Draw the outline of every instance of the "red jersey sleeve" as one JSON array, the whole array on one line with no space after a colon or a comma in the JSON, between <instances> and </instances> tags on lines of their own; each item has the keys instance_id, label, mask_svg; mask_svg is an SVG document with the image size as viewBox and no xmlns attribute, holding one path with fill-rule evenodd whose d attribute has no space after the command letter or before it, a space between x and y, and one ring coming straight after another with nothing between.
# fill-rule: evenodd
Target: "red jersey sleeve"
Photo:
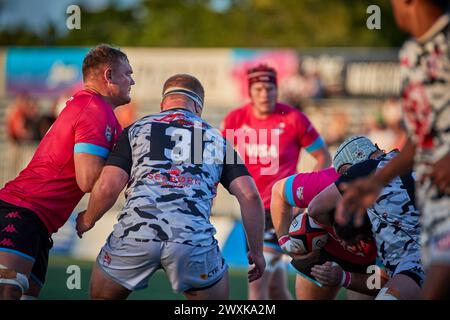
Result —
<instances>
[{"instance_id":1,"label":"red jersey sleeve","mask_svg":"<svg viewBox=\"0 0 450 320\"><path fill-rule=\"evenodd\" d=\"M108 123L108 115L101 109L94 106L93 107L89 106L82 111L78 120L75 125L74 148L74 153L87 153L96 155L105 158L107 157L111 149L113 143L113 139L117 134L117 128L111 124Z\"/></svg>"},{"instance_id":2,"label":"red jersey sleeve","mask_svg":"<svg viewBox=\"0 0 450 320\"><path fill-rule=\"evenodd\" d=\"M310 153L320 148L325 144L323 140L306 115L299 111L297 118L297 125L299 144L304 147L306 151Z\"/></svg>"}]
</instances>

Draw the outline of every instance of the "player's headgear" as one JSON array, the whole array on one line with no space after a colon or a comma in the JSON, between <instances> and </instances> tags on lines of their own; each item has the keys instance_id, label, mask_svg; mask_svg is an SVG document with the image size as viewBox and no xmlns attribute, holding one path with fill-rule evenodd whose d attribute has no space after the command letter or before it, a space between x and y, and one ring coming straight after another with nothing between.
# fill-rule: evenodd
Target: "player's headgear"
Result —
<instances>
[{"instance_id":1,"label":"player's headgear","mask_svg":"<svg viewBox=\"0 0 450 320\"><path fill-rule=\"evenodd\" d=\"M333 165L337 172L343 165L348 164L353 165L360 162L367 160L375 151L379 150L372 142L371 140L364 136L352 136L344 141L338 148L333 158Z\"/></svg>"},{"instance_id":2,"label":"player's headgear","mask_svg":"<svg viewBox=\"0 0 450 320\"><path fill-rule=\"evenodd\" d=\"M176 94L180 94L188 97L199 105L200 108L203 108L203 100L198 94L191 90L179 87L171 87L166 90L163 94L163 98L170 95Z\"/></svg>"},{"instance_id":3,"label":"player's headgear","mask_svg":"<svg viewBox=\"0 0 450 320\"><path fill-rule=\"evenodd\" d=\"M177 74L167 79L164 85L162 94L164 98L170 95L178 94L186 96L192 100L202 109L204 104L204 91L203 87L198 79L190 75L186 74Z\"/></svg>"},{"instance_id":4,"label":"player's headgear","mask_svg":"<svg viewBox=\"0 0 450 320\"><path fill-rule=\"evenodd\" d=\"M249 89L253 83L260 82L264 82L273 83L276 87L277 83L277 75L275 69L272 68L264 64L260 64L260 65L250 69L247 71L248 83Z\"/></svg>"}]
</instances>

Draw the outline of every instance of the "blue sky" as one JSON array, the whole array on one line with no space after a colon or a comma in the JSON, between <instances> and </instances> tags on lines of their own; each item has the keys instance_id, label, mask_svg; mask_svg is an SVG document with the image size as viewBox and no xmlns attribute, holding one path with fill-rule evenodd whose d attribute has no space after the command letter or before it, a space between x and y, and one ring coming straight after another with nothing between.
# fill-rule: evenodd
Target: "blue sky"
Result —
<instances>
[{"instance_id":1,"label":"blue sky","mask_svg":"<svg viewBox=\"0 0 450 320\"><path fill-rule=\"evenodd\" d=\"M0 0L0 29L13 29L20 25L24 25L38 33L40 29L45 28L49 22L53 23L58 27L60 31L64 30L67 16L66 11L67 7L72 4L77 4L82 5L92 10L101 9L108 4L111 0ZM139 0L114 0L119 6L128 7L135 5Z\"/></svg>"},{"instance_id":2,"label":"blue sky","mask_svg":"<svg viewBox=\"0 0 450 320\"><path fill-rule=\"evenodd\" d=\"M66 11L67 7L72 4L77 4L82 5L92 10L101 9L110 3L112 0L0 0L0 29L13 29L20 25L24 25L38 34L44 28L46 28L49 22L54 24L59 32L64 32L65 30L67 16ZM226 10L230 4L230 0L211 0L211 7L213 10L220 11ZM132 7L142 0L113 0L121 7Z\"/></svg>"}]
</instances>

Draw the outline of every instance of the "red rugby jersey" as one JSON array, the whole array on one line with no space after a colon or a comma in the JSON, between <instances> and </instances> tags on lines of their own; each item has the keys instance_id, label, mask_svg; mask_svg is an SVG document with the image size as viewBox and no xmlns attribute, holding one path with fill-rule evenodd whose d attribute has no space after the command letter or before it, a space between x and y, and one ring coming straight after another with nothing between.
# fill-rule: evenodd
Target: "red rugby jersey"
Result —
<instances>
[{"instance_id":1,"label":"red rugby jersey","mask_svg":"<svg viewBox=\"0 0 450 320\"><path fill-rule=\"evenodd\" d=\"M7 183L0 191L0 199L11 204L28 209L36 213L46 226L50 233L56 232L67 220L75 207L84 195L78 186L76 181L74 161L74 153L90 153L106 159L122 129L115 116L112 107L96 93L90 90L81 90L66 102L66 106L40 143L32 159L26 168L13 180Z\"/></svg>"},{"instance_id":2,"label":"red rugby jersey","mask_svg":"<svg viewBox=\"0 0 450 320\"><path fill-rule=\"evenodd\" d=\"M301 149L305 147L308 152L315 151L323 145L323 141L309 120L302 112L288 105L277 103L274 112L265 119L256 118L253 114L251 102L229 113L222 123L222 134L233 143L246 165L251 175L254 179L266 209L270 209L271 189L276 181L296 173L296 169ZM240 144L236 129L247 136L244 142Z\"/></svg>"}]
</instances>

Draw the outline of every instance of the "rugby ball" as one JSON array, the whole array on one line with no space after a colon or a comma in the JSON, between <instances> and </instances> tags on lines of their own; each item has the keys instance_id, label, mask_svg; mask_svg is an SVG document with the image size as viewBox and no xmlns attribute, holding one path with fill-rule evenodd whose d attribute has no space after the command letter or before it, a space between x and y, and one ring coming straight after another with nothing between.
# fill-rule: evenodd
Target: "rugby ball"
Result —
<instances>
[{"instance_id":1,"label":"rugby ball","mask_svg":"<svg viewBox=\"0 0 450 320\"><path fill-rule=\"evenodd\" d=\"M298 248L301 253L306 253L322 248L326 243L328 239L328 234L326 230L305 213L303 213L296 216L291 223L289 230L289 235L294 245Z\"/></svg>"}]
</instances>

